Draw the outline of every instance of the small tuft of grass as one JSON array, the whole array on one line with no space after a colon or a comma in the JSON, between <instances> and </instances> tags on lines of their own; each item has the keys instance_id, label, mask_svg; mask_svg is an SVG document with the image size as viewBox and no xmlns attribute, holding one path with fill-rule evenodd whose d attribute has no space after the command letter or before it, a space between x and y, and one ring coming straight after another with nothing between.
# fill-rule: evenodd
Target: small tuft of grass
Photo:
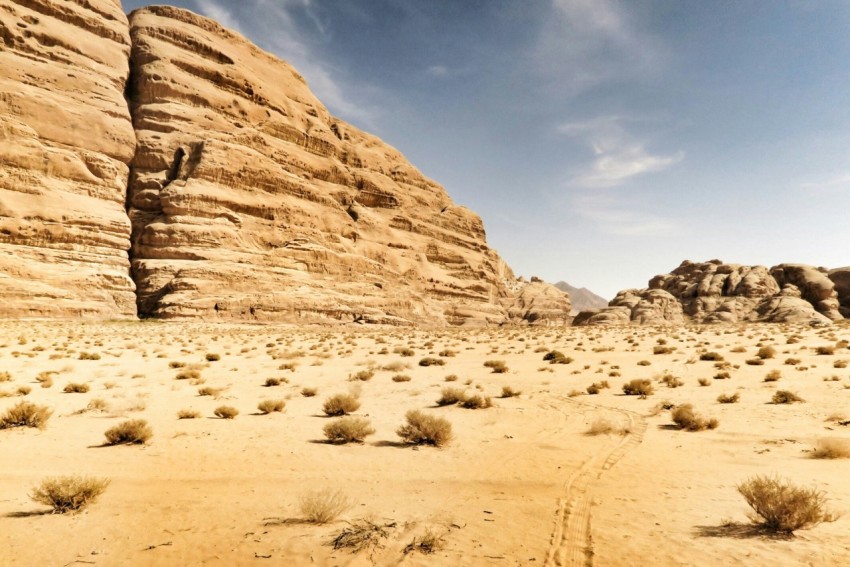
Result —
<instances>
[{"instance_id":1,"label":"small tuft of grass","mask_svg":"<svg viewBox=\"0 0 850 567\"><path fill-rule=\"evenodd\" d=\"M460 407L467 409L484 409L492 407L492 401L490 397L475 394L470 396L469 396L459 402Z\"/></svg>"},{"instance_id":2,"label":"small tuft of grass","mask_svg":"<svg viewBox=\"0 0 850 567\"><path fill-rule=\"evenodd\" d=\"M501 360L489 360L484 362L484 366L491 369L493 373L505 373L509 370L505 362Z\"/></svg>"},{"instance_id":3,"label":"small tuft of grass","mask_svg":"<svg viewBox=\"0 0 850 567\"><path fill-rule=\"evenodd\" d=\"M53 509L53 513L62 514L81 510L90 504L94 503L97 499L106 489L110 483L108 479L78 476L62 476L44 479L38 486L33 488L30 498L37 503L49 506Z\"/></svg>"},{"instance_id":4,"label":"small tuft of grass","mask_svg":"<svg viewBox=\"0 0 850 567\"><path fill-rule=\"evenodd\" d=\"M781 372L777 369L771 371L767 374L763 380L765 382L775 382L781 379Z\"/></svg>"},{"instance_id":5,"label":"small tuft of grass","mask_svg":"<svg viewBox=\"0 0 850 567\"><path fill-rule=\"evenodd\" d=\"M200 417L200 412L195 410L189 409L183 409L178 412L178 419L196 419Z\"/></svg>"},{"instance_id":6,"label":"small tuft of grass","mask_svg":"<svg viewBox=\"0 0 850 567\"><path fill-rule=\"evenodd\" d=\"M331 491L330 488L306 493L299 498L299 508L304 520L310 523L317 524L325 524L332 521L344 512L352 507L353 503L350 497L340 490Z\"/></svg>"},{"instance_id":7,"label":"small tuft of grass","mask_svg":"<svg viewBox=\"0 0 850 567\"><path fill-rule=\"evenodd\" d=\"M724 404L735 403L739 402L740 398L739 392L731 395L726 394L722 394L718 396L717 401Z\"/></svg>"},{"instance_id":8,"label":"small tuft of grass","mask_svg":"<svg viewBox=\"0 0 850 567\"><path fill-rule=\"evenodd\" d=\"M417 539L416 536L403 550L404 555L414 552L419 552L425 554L432 554L441 549L445 546L445 535L437 533L429 528L426 533Z\"/></svg>"},{"instance_id":9,"label":"small tuft of grass","mask_svg":"<svg viewBox=\"0 0 850 567\"><path fill-rule=\"evenodd\" d=\"M516 397L520 396L522 392L518 390L514 390L511 386L503 386L502 389L501 398L509 398Z\"/></svg>"},{"instance_id":10,"label":"small tuft of grass","mask_svg":"<svg viewBox=\"0 0 850 567\"><path fill-rule=\"evenodd\" d=\"M811 457L815 459L837 459L850 458L850 440L835 438L824 438L818 440L816 447L811 453Z\"/></svg>"}]
</instances>

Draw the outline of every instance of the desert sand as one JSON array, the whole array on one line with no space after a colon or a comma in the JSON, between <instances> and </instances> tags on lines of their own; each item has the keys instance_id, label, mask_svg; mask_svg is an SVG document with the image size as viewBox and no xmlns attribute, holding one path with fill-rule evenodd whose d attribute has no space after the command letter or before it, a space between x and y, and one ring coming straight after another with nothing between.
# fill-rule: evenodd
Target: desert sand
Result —
<instances>
[{"instance_id":1,"label":"desert sand","mask_svg":"<svg viewBox=\"0 0 850 567\"><path fill-rule=\"evenodd\" d=\"M10 379L0 383L0 413L24 399L54 410L44 430L22 427L0 431L0 565L850 565L847 516L783 538L769 538L750 526L747 506L735 486L756 474L773 474L824 491L836 512L850 508L849 459L813 459L811 453L820 438L850 438L850 377L842 361L850 360L850 328L842 324L821 328L787 325L579 328L415 329L349 327L321 328L146 322L4 322L0 323L0 356ZM75 474L107 478L112 482L98 500L77 514L55 514L28 495L44 477ZM368 418L376 432L360 444L335 445L324 442L322 403L330 395L354 391L363 405L353 414ZM404 446L395 432L412 408L445 418L452 424L453 440L442 448ZM298 502L310 492L341 490L352 505L327 525L307 524ZM356 553L328 545L341 530L360 518L369 518L388 532L377 547ZM147 420L154 434L145 445L105 446L104 431L129 418ZM692 403L699 413L720 420L717 429L694 432L675 429L662 403ZM492 397L493 407L476 409L434 404L446 385ZM655 392L644 399L623 395L622 384L636 378L652 379ZM433 553L404 549L430 532L440 543ZM262 416L256 407L263 399L286 400L285 411ZM806 401L788 405L768 403L781 388L795 392ZM777 354L760 365L746 364L762 346L773 346ZM217 419L213 410L223 404L239 409L235 419ZM551 365L542 358L555 348L573 361ZM89 384L87 393L63 393L69 382ZM485 361L504 360L509 370L494 374ZM586 387L605 379L611 387L589 396ZM609 433L587 434L602 419L613 427ZM720 404L717 396L738 393L739 403ZM500 398L504 385L522 392L517 397ZM197 410L198 419L177 419L180 410ZM660 381L668 373L683 383L673 388ZM178 373L195 369L200 379L176 379ZM704 352L717 352L725 361L699 360ZM444 365L419 366L426 356L444 361ZM356 380L356 372L373 369L371 380ZM36 377L50 375L53 385L45 389ZM653 354L657 346L675 347L670 354ZM832 354L816 354L818 346L835 346ZM781 373L779 381L763 381L773 369ZM213 396L199 396L202 387L220 390ZM268 378L281 378L279 386L264 386ZM303 388L316 388L315 397L302 396ZM713 378L725 369L729 379Z\"/></svg>"}]
</instances>

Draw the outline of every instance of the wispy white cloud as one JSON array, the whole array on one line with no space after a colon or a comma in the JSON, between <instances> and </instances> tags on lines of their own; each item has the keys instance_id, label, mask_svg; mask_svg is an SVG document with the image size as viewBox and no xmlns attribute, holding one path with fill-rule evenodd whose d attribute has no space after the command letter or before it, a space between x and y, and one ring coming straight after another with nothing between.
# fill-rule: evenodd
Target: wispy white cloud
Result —
<instances>
[{"instance_id":1,"label":"wispy white cloud","mask_svg":"<svg viewBox=\"0 0 850 567\"><path fill-rule=\"evenodd\" d=\"M542 28L534 53L534 60L537 71L562 94L576 94L605 82L646 77L657 73L665 67L668 55L656 36L643 29L638 18L626 8L636 9L636 5L614 0L552 0L550 16Z\"/></svg>"},{"instance_id":2,"label":"wispy white cloud","mask_svg":"<svg viewBox=\"0 0 850 567\"><path fill-rule=\"evenodd\" d=\"M591 196L581 196L573 200L573 209L579 215L593 222L600 231L607 234L623 236L646 236L667 234L676 230L676 222L653 213L649 213L636 209L627 209L625 203L615 201L609 197Z\"/></svg>"},{"instance_id":3,"label":"wispy white cloud","mask_svg":"<svg viewBox=\"0 0 850 567\"><path fill-rule=\"evenodd\" d=\"M799 185L801 189L813 191L838 191L850 189L850 173L848 173L819 180L806 182Z\"/></svg>"},{"instance_id":4,"label":"wispy white cloud","mask_svg":"<svg viewBox=\"0 0 850 567\"><path fill-rule=\"evenodd\" d=\"M638 139L624 127L625 118L617 116L607 116L586 121L565 123L558 127L559 132L580 139L592 149L594 156L592 163L571 178L571 184L578 187L586 188L619 186L638 176L665 170L684 159L684 152L680 151L668 155L653 154L647 149L645 141Z\"/></svg>"},{"instance_id":5,"label":"wispy white cloud","mask_svg":"<svg viewBox=\"0 0 850 567\"><path fill-rule=\"evenodd\" d=\"M329 32L319 16L314 0L241 0L237 3L224 0L194 0L199 12L241 33L257 44L286 60L305 78L316 96L334 113L374 130L378 114L377 110L373 105L349 93L357 91L376 91L373 85L353 84L331 64L316 55L315 45L327 40ZM305 27L304 20L311 24Z\"/></svg>"},{"instance_id":6,"label":"wispy white cloud","mask_svg":"<svg viewBox=\"0 0 850 567\"><path fill-rule=\"evenodd\" d=\"M444 77L449 75L449 69L444 65L433 65L428 68L426 72L430 75L436 77Z\"/></svg>"}]
</instances>

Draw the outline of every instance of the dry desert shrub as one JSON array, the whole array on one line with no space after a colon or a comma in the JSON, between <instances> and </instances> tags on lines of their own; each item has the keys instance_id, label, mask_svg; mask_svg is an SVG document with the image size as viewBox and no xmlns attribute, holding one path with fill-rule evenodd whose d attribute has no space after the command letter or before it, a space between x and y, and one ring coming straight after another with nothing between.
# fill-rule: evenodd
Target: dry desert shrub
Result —
<instances>
[{"instance_id":1,"label":"dry desert shrub","mask_svg":"<svg viewBox=\"0 0 850 567\"><path fill-rule=\"evenodd\" d=\"M445 377L444 380L446 382L454 382L458 380L458 376L453 374Z\"/></svg>"},{"instance_id":2,"label":"dry desert shrub","mask_svg":"<svg viewBox=\"0 0 850 567\"><path fill-rule=\"evenodd\" d=\"M145 444L151 437L153 433L146 420L141 419L126 421L109 429L105 432L106 442L107 445L131 444Z\"/></svg>"},{"instance_id":3,"label":"dry desert shrub","mask_svg":"<svg viewBox=\"0 0 850 567\"><path fill-rule=\"evenodd\" d=\"M178 412L178 419L196 419L200 417L200 412L190 409L183 409Z\"/></svg>"},{"instance_id":4,"label":"dry desert shrub","mask_svg":"<svg viewBox=\"0 0 850 567\"><path fill-rule=\"evenodd\" d=\"M710 386L711 382L712 381L708 379L703 377L698 379L698 382L700 386L705 387Z\"/></svg>"},{"instance_id":5,"label":"dry desert shrub","mask_svg":"<svg viewBox=\"0 0 850 567\"><path fill-rule=\"evenodd\" d=\"M265 387L273 387L278 386L281 384L281 380L279 378L272 377L268 378L267 378L264 384Z\"/></svg>"},{"instance_id":6,"label":"dry desert shrub","mask_svg":"<svg viewBox=\"0 0 850 567\"><path fill-rule=\"evenodd\" d=\"M510 386L503 386L502 389L501 398L508 398L517 397L521 395L521 391L515 390Z\"/></svg>"},{"instance_id":7,"label":"dry desert shrub","mask_svg":"<svg viewBox=\"0 0 850 567\"><path fill-rule=\"evenodd\" d=\"M374 376L374 370L362 370L349 377L349 381L367 381L371 380Z\"/></svg>"},{"instance_id":8,"label":"dry desert shrub","mask_svg":"<svg viewBox=\"0 0 850 567\"><path fill-rule=\"evenodd\" d=\"M574 361L572 358L563 354L561 351L553 350L548 352L544 355L543 360L547 361L551 364L568 364Z\"/></svg>"},{"instance_id":9,"label":"dry desert shrub","mask_svg":"<svg viewBox=\"0 0 850 567\"><path fill-rule=\"evenodd\" d=\"M771 346L762 346L757 352L757 357L762 360L767 359L771 359L775 357L776 353L776 349Z\"/></svg>"},{"instance_id":10,"label":"dry desert shrub","mask_svg":"<svg viewBox=\"0 0 850 567\"><path fill-rule=\"evenodd\" d=\"M197 369L188 369L178 373L175 377L175 379L180 380L196 380L200 378L201 374Z\"/></svg>"},{"instance_id":11,"label":"dry desert shrub","mask_svg":"<svg viewBox=\"0 0 850 567\"><path fill-rule=\"evenodd\" d=\"M322 409L325 414L329 416L340 416L348 414L357 410L361 405L358 397L352 394L336 394L327 399L324 403Z\"/></svg>"},{"instance_id":12,"label":"dry desert shrub","mask_svg":"<svg viewBox=\"0 0 850 567\"><path fill-rule=\"evenodd\" d=\"M716 352L707 352L701 354L699 358L702 361L723 361L724 357L720 354Z\"/></svg>"},{"instance_id":13,"label":"dry desert shrub","mask_svg":"<svg viewBox=\"0 0 850 567\"><path fill-rule=\"evenodd\" d=\"M833 355L835 350L835 346L820 346L816 347L815 351L817 355Z\"/></svg>"},{"instance_id":14,"label":"dry desert shrub","mask_svg":"<svg viewBox=\"0 0 850 567\"><path fill-rule=\"evenodd\" d=\"M750 519L770 532L792 533L796 530L812 527L823 522L830 522L837 519L837 515L827 510L826 504L827 500L823 492L813 488L802 488L793 485L789 482L771 476L756 476L738 485L737 490L743 496L754 513Z\"/></svg>"},{"instance_id":15,"label":"dry desert shrub","mask_svg":"<svg viewBox=\"0 0 850 567\"><path fill-rule=\"evenodd\" d=\"M26 401L22 401L10 408L2 415L0 415L0 429L4 429L16 427L28 427L44 429L48 420L53 413L45 406L40 406Z\"/></svg>"},{"instance_id":16,"label":"dry desert shrub","mask_svg":"<svg viewBox=\"0 0 850 567\"><path fill-rule=\"evenodd\" d=\"M233 419L240 413L237 409L231 406L223 406L225 405L217 407L214 411L214 415L222 419Z\"/></svg>"},{"instance_id":17,"label":"dry desert shrub","mask_svg":"<svg viewBox=\"0 0 850 567\"><path fill-rule=\"evenodd\" d=\"M411 376L399 374L392 377L392 381L395 382L399 383L404 382L408 382L411 380Z\"/></svg>"},{"instance_id":18,"label":"dry desert shrub","mask_svg":"<svg viewBox=\"0 0 850 567\"><path fill-rule=\"evenodd\" d=\"M641 360L637 362L638 367L639 366L650 366L651 364L652 363L648 360Z\"/></svg>"},{"instance_id":19,"label":"dry desert shrub","mask_svg":"<svg viewBox=\"0 0 850 567\"><path fill-rule=\"evenodd\" d=\"M675 349L675 347L664 346L662 345L658 345L653 347L653 354L657 355L672 354Z\"/></svg>"},{"instance_id":20,"label":"dry desert shrub","mask_svg":"<svg viewBox=\"0 0 850 567\"><path fill-rule=\"evenodd\" d=\"M818 440L816 448L811 452L811 457L817 459L833 459L850 458L850 440L835 438L824 438Z\"/></svg>"},{"instance_id":21,"label":"dry desert shrub","mask_svg":"<svg viewBox=\"0 0 850 567\"><path fill-rule=\"evenodd\" d=\"M318 390L317 388L311 387L304 387L300 392L303 397L313 397L317 394Z\"/></svg>"},{"instance_id":22,"label":"dry desert shrub","mask_svg":"<svg viewBox=\"0 0 850 567\"><path fill-rule=\"evenodd\" d=\"M426 530L425 534L417 539L415 536L411 543L406 546L403 551L405 555L415 551L425 554L431 554L443 548L445 544L445 535L432 530L430 528Z\"/></svg>"},{"instance_id":23,"label":"dry desert shrub","mask_svg":"<svg viewBox=\"0 0 850 567\"><path fill-rule=\"evenodd\" d=\"M781 373L780 371L775 369L771 371L767 374L763 380L765 382L773 382L778 381L781 377Z\"/></svg>"},{"instance_id":24,"label":"dry desert shrub","mask_svg":"<svg viewBox=\"0 0 850 567\"><path fill-rule=\"evenodd\" d=\"M701 431L707 429L714 429L720 424L716 418L708 419L696 413L693 409L692 404L683 404L673 409L671 415L671 419L680 429L684 429L688 431Z\"/></svg>"},{"instance_id":25,"label":"dry desert shrub","mask_svg":"<svg viewBox=\"0 0 850 567\"><path fill-rule=\"evenodd\" d=\"M634 379L622 385L623 392L627 395L636 395L645 398L654 392L654 388L651 381L647 379Z\"/></svg>"},{"instance_id":26,"label":"dry desert shrub","mask_svg":"<svg viewBox=\"0 0 850 567\"><path fill-rule=\"evenodd\" d=\"M210 362L220 361L221 357L219 354L215 353L208 353L205 355L205 359Z\"/></svg>"},{"instance_id":27,"label":"dry desert shrub","mask_svg":"<svg viewBox=\"0 0 850 567\"><path fill-rule=\"evenodd\" d=\"M215 388L206 386L198 389L198 396L207 396L216 397L222 392L222 388Z\"/></svg>"},{"instance_id":28,"label":"dry desert shrub","mask_svg":"<svg viewBox=\"0 0 850 567\"><path fill-rule=\"evenodd\" d=\"M801 360L798 358L787 358L784 362L785 365L789 365L794 366L800 364Z\"/></svg>"},{"instance_id":29,"label":"dry desert shrub","mask_svg":"<svg viewBox=\"0 0 850 567\"><path fill-rule=\"evenodd\" d=\"M804 400L799 396L797 394L787 390L780 390L775 392L771 400L771 403L776 404L789 404L797 402L803 402Z\"/></svg>"},{"instance_id":30,"label":"dry desert shrub","mask_svg":"<svg viewBox=\"0 0 850 567\"><path fill-rule=\"evenodd\" d=\"M42 388L48 388L52 387L53 383L53 376L56 372L45 371L38 374L35 381L39 382Z\"/></svg>"},{"instance_id":31,"label":"dry desert shrub","mask_svg":"<svg viewBox=\"0 0 850 567\"><path fill-rule=\"evenodd\" d=\"M441 397L436 401L436 405L443 406L454 405L466 399L465 391L461 388L451 387L444 387L441 391Z\"/></svg>"},{"instance_id":32,"label":"dry desert shrub","mask_svg":"<svg viewBox=\"0 0 850 567\"><path fill-rule=\"evenodd\" d=\"M258 403L257 409L263 414L267 414L275 412L282 412L285 407L285 400L263 400Z\"/></svg>"},{"instance_id":33,"label":"dry desert shrub","mask_svg":"<svg viewBox=\"0 0 850 567\"><path fill-rule=\"evenodd\" d=\"M418 364L419 366L426 367L435 365L437 366L441 366L445 365L445 361L439 358L425 357L420 360Z\"/></svg>"},{"instance_id":34,"label":"dry desert shrub","mask_svg":"<svg viewBox=\"0 0 850 567\"><path fill-rule=\"evenodd\" d=\"M332 539L330 543L335 550L342 549L348 549L353 553L357 553L364 550L374 550L381 546L381 541L389 537L390 533L389 529L396 527L395 522L380 525L369 519L359 519L349 524L349 526L343 529Z\"/></svg>"},{"instance_id":35,"label":"dry desert shrub","mask_svg":"<svg viewBox=\"0 0 850 567\"><path fill-rule=\"evenodd\" d=\"M750 358L752 359L748 359L744 362L748 365L754 365L752 366L760 365L764 365L764 360L761 358Z\"/></svg>"},{"instance_id":36,"label":"dry desert shrub","mask_svg":"<svg viewBox=\"0 0 850 567\"><path fill-rule=\"evenodd\" d=\"M44 479L39 486L33 488L30 498L37 503L52 507L54 513L64 513L81 510L89 504L94 503L109 485L109 480L100 478L76 476L63 476Z\"/></svg>"},{"instance_id":37,"label":"dry desert shrub","mask_svg":"<svg viewBox=\"0 0 850 567\"><path fill-rule=\"evenodd\" d=\"M181 361L170 361L169 364L169 368L173 369L182 368L186 366L186 363Z\"/></svg>"},{"instance_id":38,"label":"dry desert shrub","mask_svg":"<svg viewBox=\"0 0 850 567\"><path fill-rule=\"evenodd\" d=\"M509 370L505 362L501 360L489 360L484 362L484 366L491 369L493 373L505 373Z\"/></svg>"},{"instance_id":39,"label":"dry desert shrub","mask_svg":"<svg viewBox=\"0 0 850 567\"><path fill-rule=\"evenodd\" d=\"M684 385L683 381L677 377L676 377L671 374L667 373L660 378L660 382L664 384L669 388L676 388Z\"/></svg>"},{"instance_id":40,"label":"dry desert shrub","mask_svg":"<svg viewBox=\"0 0 850 567\"><path fill-rule=\"evenodd\" d=\"M81 352L79 356L79 360L100 360L101 356L97 353L95 353Z\"/></svg>"},{"instance_id":41,"label":"dry desert shrub","mask_svg":"<svg viewBox=\"0 0 850 567\"><path fill-rule=\"evenodd\" d=\"M718 380L726 379L730 379L732 377L731 376L730 372L726 371L722 371L714 375L713 379Z\"/></svg>"},{"instance_id":42,"label":"dry desert shrub","mask_svg":"<svg viewBox=\"0 0 850 567\"><path fill-rule=\"evenodd\" d=\"M11 381L12 379L11 374L7 371L3 371L5 372L0 372L0 383L5 382Z\"/></svg>"},{"instance_id":43,"label":"dry desert shrub","mask_svg":"<svg viewBox=\"0 0 850 567\"><path fill-rule=\"evenodd\" d=\"M340 490L332 491L328 489L309 492L301 496L299 500L299 508L304 520L310 523L317 524L325 524L335 519L341 514L352 507L353 503L349 496Z\"/></svg>"},{"instance_id":44,"label":"dry desert shrub","mask_svg":"<svg viewBox=\"0 0 850 567\"><path fill-rule=\"evenodd\" d=\"M484 409L492 407L492 401L490 397L483 396L476 394L469 396L459 402L460 407L467 409Z\"/></svg>"},{"instance_id":45,"label":"dry desert shrub","mask_svg":"<svg viewBox=\"0 0 850 567\"><path fill-rule=\"evenodd\" d=\"M717 402L727 404L730 403L737 403L740 399L740 394L736 393L732 395L724 394L718 395Z\"/></svg>"},{"instance_id":46,"label":"dry desert shrub","mask_svg":"<svg viewBox=\"0 0 850 567\"><path fill-rule=\"evenodd\" d=\"M344 416L325 425L323 429L324 434L329 441L342 444L353 442L362 443L366 437L375 433L375 429L371 427L370 421L366 418L351 416Z\"/></svg>"},{"instance_id":47,"label":"dry desert shrub","mask_svg":"<svg viewBox=\"0 0 850 567\"><path fill-rule=\"evenodd\" d=\"M88 384L80 383L68 383L63 390L63 392L68 393L85 393L89 392L90 388Z\"/></svg>"},{"instance_id":48,"label":"dry desert shrub","mask_svg":"<svg viewBox=\"0 0 850 567\"><path fill-rule=\"evenodd\" d=\"M441 447L449 443L452 438L452 430L451 423L445 419L439 417L428 415L418 410L409 410L406 415L406 419L407 423L399 428L396 433L400 437L407 443L417 445L432 445L437 447Z\"/></svg>"},{"instance_id":49,"label":"dry desert shrub","mask_svg":"<svg viewBox=\"0 0 850 567\"><path fill-rule=\"evenodd\" d=\"M621 435L629 434L630 430L624 427L614 425L611 421L603 418L598 418L592 422L586 434L592 436L615 433Z\"/></svg>"}]
</instances>

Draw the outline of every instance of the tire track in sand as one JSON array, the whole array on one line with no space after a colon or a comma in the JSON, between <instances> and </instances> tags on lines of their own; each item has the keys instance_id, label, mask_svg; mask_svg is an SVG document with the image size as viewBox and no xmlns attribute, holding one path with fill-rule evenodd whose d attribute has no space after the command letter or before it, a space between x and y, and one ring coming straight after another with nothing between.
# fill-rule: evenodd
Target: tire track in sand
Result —
<instances>
[{"instance_id":1,"label":"tire track in sand","mask_svg":"<svg viewBox=\"0 0 850 567\"><path fill-rule=\"evenodd\" d=\"M647 426L646 420L638 414L630 411L594 405L566 398L559 399L568 403L616 413L627 417L629 431L613 447L607 446L584 462L565 482L562 496L558 501L555 524L550 541L550 545L544 565L549 566L592 566L591 513L592 496L591 491L592 482L599 479L603 473L611 468L630 450L642 442Z\"/></svg>"}]
</instances>

